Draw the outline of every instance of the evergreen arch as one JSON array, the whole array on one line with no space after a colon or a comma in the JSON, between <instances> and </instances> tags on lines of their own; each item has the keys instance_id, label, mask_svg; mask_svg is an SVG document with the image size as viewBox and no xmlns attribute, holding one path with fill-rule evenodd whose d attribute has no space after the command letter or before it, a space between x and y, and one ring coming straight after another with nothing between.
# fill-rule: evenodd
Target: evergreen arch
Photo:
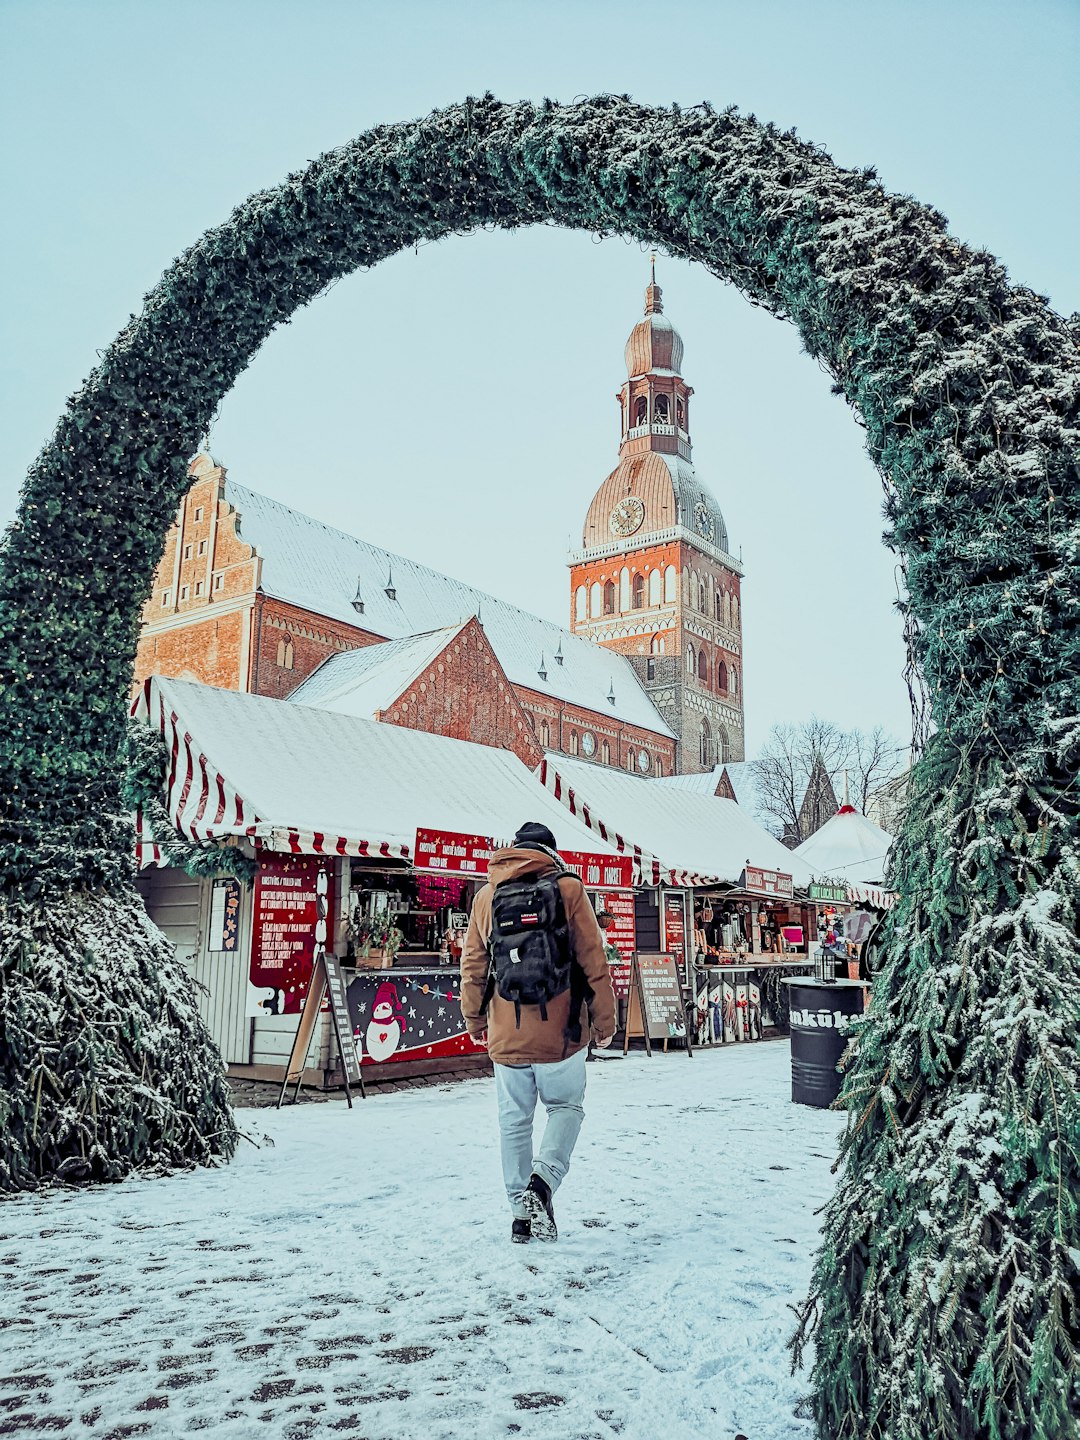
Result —
<instances>
[{"instance_id":1,"label":"evergreen arch","mask_svg":"<svg viewBox=\"0 0 1080 1440\"><path fill-rule=\"evenodd\" d=\"M1078 895L1080 891L1078 664L1078 366L1075 330L990 256L957 242L936 210L885 191L871 171L841 170L821 148L732 111L655 109L609 95L569 105L466 101L411 124L376 128L246 202L174 263L71 401L29 474L0 562L0 1188L19 1189L52 1177L116 1177L135 1164L206 1162L235 1142L219 1068L168 949L143 918L130 872L131 833L119 799L126 695L141 607L186 480L185 466L224 396L270 332L339 277L421 241L480 228L548 223L633 238L704 266L798 329L803 343L853 407L884 485L890 540L905 564L909 653L928 687L932 724L891 871L900 898L877 942L882 971L844 1085L852 1121L800 1335L816 1338L813 1404L821 1435L875 1440L948 1436L1053 1437L1067 1432L1076 1383Z\"/></svg>"}]
</instances>

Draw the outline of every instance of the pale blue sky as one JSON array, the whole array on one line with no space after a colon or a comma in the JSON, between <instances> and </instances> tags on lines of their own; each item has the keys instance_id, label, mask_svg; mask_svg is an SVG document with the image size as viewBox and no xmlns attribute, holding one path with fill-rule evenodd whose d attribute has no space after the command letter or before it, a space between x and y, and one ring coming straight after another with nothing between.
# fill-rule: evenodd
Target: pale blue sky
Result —
<instances>
[{"instance_id":1,"label":"pale blue sky","mask_svg":"<svg viewBox=\"0 0 1080 1440\"><path fill-rule=\"evenodd\" d=\"M506 99L620 91L647 102L736 104L824 145L841 164L877 166L885 185L939 206L960 239L986 246L1065 314L1080 307L1077 275L1080 19L1078 0L910 0L643 4L636 0L465 4L156 0L0 0L2 175L6 220L0 242L5 337L0 415L6 464L0 480L0 524L12 517L21 480L69 394L172 258L249 193L377 122L403 120L487 88ZM448 240L349 279L275 335L224 403L210 443L236 479L371 540L468 579L552 618L568 618L567 540L577 541L590 496L615 463L623 341L640 313L648 261L635 246L548 229ZM810 715L905 733L907 711L892 558L880 544L880 486L849 414L793 333L698 269L660 259L666 309L686 341L684 372L694 388L694 462L717 496L745 565L745 684L750 747L777 721Z\"/></svg>"}]
</instances>

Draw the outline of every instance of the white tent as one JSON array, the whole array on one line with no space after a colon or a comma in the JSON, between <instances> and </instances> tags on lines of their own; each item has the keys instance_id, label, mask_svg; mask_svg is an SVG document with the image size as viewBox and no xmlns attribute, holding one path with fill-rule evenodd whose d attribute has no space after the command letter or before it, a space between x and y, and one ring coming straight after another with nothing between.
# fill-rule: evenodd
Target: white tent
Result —
<instances>
[{"instance_id":1,"label":"white tent","mask_svg":"<svg viewBox=\"0 0 1080 1440\"><path fill-rule=\"evenodd\" d=\"M831 877L847 882L854 898L870 901L880 906L886 903L882 898L886 859L892 843L892 837L849 804L844 804L832 818L793 851L818 877Z\"/></svg>"},{"instance_id":2,"label":"white tent","mask_svg":"<svg viewBox=\"0 0 1080 1440\"><path fill-rule=\"evenodd\" d=\"M546 785L590 830L625 852L656 856L666 881L679 885L737 884L746 865L790 874L795 884L803 887L813 879L811 868L761 826L738 803L689 788L663 784L627 773L550 752L541 766L541 777Z\"/></svg>"},{"instance_id":3,"label":"white tent","mask_svg":"<svg viewBox=\"0 0 1080 1440\"><path fill-rule=\"evenodd\" d=\"M185 837L202 842L242 835L277 851L412 858L417 828L481 835L505 844L523 822L538 821L551 828L561 849L613 854L613 848L569 813L512 752L271 699L212 688L200 684L156 677L146 683L132 714L162 734L171 760L165 802L173 826ZM151 839L143 833L139 856L144 864L159 860Z\"/></svg>"}]
</instances>

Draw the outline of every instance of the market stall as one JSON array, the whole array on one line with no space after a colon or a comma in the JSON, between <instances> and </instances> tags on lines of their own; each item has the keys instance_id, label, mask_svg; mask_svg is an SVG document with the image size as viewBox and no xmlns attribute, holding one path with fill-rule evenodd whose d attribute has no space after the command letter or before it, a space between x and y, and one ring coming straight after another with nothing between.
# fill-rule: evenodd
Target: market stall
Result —
<instances>
[{"instance_id":1,"label":"market stall","mask_svg":"<svg viewBox=\"0 0 1080 1440\"><path fill-rule=\"evenodd\" d=\"M234 1074L279 1080L312 974L316 883L320 870L327 872L331 949L346 969L354 1038L366 1066L394 1063L424 1069L478 1059L461 1019L459 961L469 905L492 852L527 819L547 824L588 873L594 895L624 909L641 864L626 858L563 809L512 752L268 699L157 677L147 682L132 714L163 738L166 772L162 798L170 834L212 851L238 848L251 864L252 886L232 877L193 877L167 864L167 839L140 816L141 887L150 914L175 940L193 975L207 987L204 1014ZM326 1023L316 1029L307 1082L334 1083L334 1068ZM228 907L233 932L209 919Z\"/></svg>"},{"instance_id":2,"label":"market stall","mask_svg":"<svg viewBox=\"0 0 1080 1440\"><path fill-rule=\"evenodd\" d=\"M768 1029L785 1027L788 1007L780 976L813 970L812 948L817 939L817 907L807 895L813 872L732 800L548 754L539 771L544 784L575 817L622 852L657 858L645 867L659 894L656 947L677 956L699 1045L763 1038Z\"/></svg>"}]
</instances>

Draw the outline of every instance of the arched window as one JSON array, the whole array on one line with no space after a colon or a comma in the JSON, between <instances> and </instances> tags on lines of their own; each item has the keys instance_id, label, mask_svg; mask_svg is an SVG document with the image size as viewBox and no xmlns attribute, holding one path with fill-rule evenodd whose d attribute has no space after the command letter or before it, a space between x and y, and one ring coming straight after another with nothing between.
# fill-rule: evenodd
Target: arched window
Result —
<instances>
[{"instance_id":1,"label":"arched window","mask_svg":"<svg viewBox=\"0 0 1080 1440\"><path fill-rule=\"evenodd\" d=\"M667 424L670 423L670 397L666 394L663 393L656 395L654 402L654 420L659 423Z\"/></svg>"},{"instance_id":2,"label":"arched window","mask_svg":"<svg viewBox=\"0 0 1080 1440\"><path fill-rule=\"evenodd\" d=\"M578 621L583 621L586 617L587 603L587 594L586 589L583 585L579 585L576 590L575 595L575 616Z\"/></svg>"},{"instance_id":3,"label":"arched window","mask_svg":"<svg viewBox=\"0 0 1080 1440\"><path fill-rule=\"evenodd\" d=\"M698 654L698 662L697 671L699 680L706 684L708 683L709 675L709 668L707 655L704 646Z\"/></svg>"},{"instance_id":4,"label":"arched window","mask_svg":"<svg viewBox=\"0 0 1080 1440\"><path fill-rule=\"evenodd\" d=\"M707 595L707 590L704 580L698 579L698 608L702 614L708 614Z\"/></svg>"},{"instance_id":5,"label":"arched window","mask_svg":"<svg viewBox=\"0 0 1080 1440\"><path fill-rule=\"evenodd\" d=\"M619 572L619 610L630 610L630 571L624 566Z\"/></svg>"},{"instance_id":6,"label":"arched window","mask_svg":"<svg viewBox=\"0 0 1080 1440\"><path fill-rule=\"evenodd\" d=\"M664 773L664 763L662 759L658 758L656 761L656 774L657 778L661 778Z\"/></svg>"},{"instance_id":7,"label":"arched window","mask_svg":"<svg viewBox=\"0 0 1080 1440\"><path fill-rule=\"evenodd\" d=\"M664 577L664 603L675 603L677 596L677 573L673 566L670 565L665 568Z\"/></svg>"},{"instance_id":8,"label":"arched window","mask_svg":"<svg viewBox=\"0 0 1080 1440\"><path fill-rule=\"evenodd\" d=\"M540 729L540 743L545 750L550 749L550 727L546 720L541 722Z\"/></svg>"},{"instance_id":9,"label":"arched window","mask_svg":"<svg viewBox=\"0 0 1080 1440\"><path fill-rule=\"evenodd\" d=\"M686 665L687 673L692 676L696 673L697 662L697 658L694 646L692 643L688 645L686 653Z\"/></svg>"},{"instance_id":10,"label":"arched window","mask_svg":"<svg viewBox=\"0 0 1080 1440\"><path fill-rule=\"evenodd\" d=\"M283 639L279 641L277 649L277 664L282 668L290 670L294 668L294 650L292 642L288 640Z\"/></svg>"},{"instance_id":11,"label":"arched window","mask_svg":"<svg viewBox=\"0 0 1080 1440\"><path fill-rule=\"evenodd\" d=\"M650 645L650 653L655 656L662 653L662 640L660 636L655 635L651 638Z\"/></svg>"},{"instance_id":12,"label":"arched window","mask_svg":"<svg viewBox=\"0 0 1080 1440\"><path fill-rule=\"evenodd\" d=\"M594 582L590 588L590 615L595 618L601 615L603 599L602 592L602 588L599 582Z\"/></svg>"},{"instance_id":13,"label":"arched window","mask_svg":"<svg viewBox=\"0 0 1080 1440\"><path fill-rule=\"evenodd\" d=\"M718 666L717 673L717 689L722 692L727 692L728 688L728 669L725 662L721 660Z\"/></svg>"},{"instance_id":14,"label":"arched window","mask_svg":"<svg viewBox=\"0 0 1080 1440\"><path fill-rule=\"evenodd\" d=\"M685 430L685 406L682 397L676 398L676 407L677 423L680 428Z\"/></svg>"},{"instance_id":15,"label":"arched window","mask_svg":"<svg viewBox=\"0 0 1080 1440\"><path fill-rule=\"evenodd\" d=\"M635 414L634 423L635 427L645 425L648 420L648 401L646 396L639 396L636 401L634 414Z\"/></svg>"},{"instance_id":16,"label":"arched window","mask_svg":"<svg viewBox=\"0 0 1080 1440\"><path fill-rule=\"evenodd\" d=\"M700 742L700 762L703 768L711 769L713 765L713 746L711 730L708 720L703 719L701 723Z\"/></svg>"},{"instance_id":17,"label":"arched window","mask_svg":"<svg viewBox=\"0 0 1080 1440\"><path fill-rule=\"evenodd\" d=\"M732 695L738 695L739 691L739 678L737 669L733 664L730 669L730 687Z\"/></svg>"},{"instance_id":18,"label":"arched window","mask_svg":"<svg viewBox=\"0 0 1080 1440\"><path fill-rule=\"evenodd\" d=\"M571 730L569 738L569 753L573 756L577 756L579 752L579 739L577 731Z\"/></svg>"},{"instance_id":19,"label":"arched window","mask_svg":"<svg viewBox=\"0 0 1080 1440\"><path fill-rule=\"evenodd\" d=\"M601 741L601 760L604 765L610 765L611 761L610 743L606 740Z\"/></svg>"},{"instance_id":20,"label":"arched window","mask_svg":"<svg viewBox=\"0 0 1080 1440\"><path fill-rule=\"evenodd\" d=\"M632 581L632 608L639 609L644 606L645 598L645 576L638 572L634 574Z\"/></svg>"},{"instance_id":21,"label":"arched window","mask_svg":"<svg viewBox=\"0 0 1080 1440\"><path fill-rule=\"evenodd\" d=\"M636 758L634 749L630 746L627 751L626 762L626 768L633 773Z\"/></svg>"},{"instance_id":22,"label":"arched window","mask_svg":"<svg viewBox=\"0 0 1080 1440\"><path fill-rule=\"evenodd\" d=\"M605 614L611 614L615 612L616 604L616 591L614 581L608 581L604 584L603 595L603 608Z\"/></svg>"},{"instance_id":23,"label":"arched window","mask_svg":"<svg viewBox=\"0 0 1080 1440\"><path fill-rule=\"evenodd\" d=\"M730 629L732 624L731 599L730 595L725 591L723 597L723 622L726 627Z\"/></svg>"},{"instance_id":24,"label":"arched window","mask_svg":"<svg viewBox=\"0 0 1080 1440\"><path fill-rule=\"evenodd\" d=\"M738 630L740 623L740 606L738 598L733 596L731 606L731 628Z\"/></svg>"},{"instance_id":25,"label":"arched window","mask_svg":"<svg viewBox=\"0 0 1080 1440\"><path fill-rule=\"evenodd\" d=\"M657 606L661 604L662 588L662 577L659 569L655 568L649 572L648 585L648 598L650 606Z\"/></svg>"}]
</instances>

